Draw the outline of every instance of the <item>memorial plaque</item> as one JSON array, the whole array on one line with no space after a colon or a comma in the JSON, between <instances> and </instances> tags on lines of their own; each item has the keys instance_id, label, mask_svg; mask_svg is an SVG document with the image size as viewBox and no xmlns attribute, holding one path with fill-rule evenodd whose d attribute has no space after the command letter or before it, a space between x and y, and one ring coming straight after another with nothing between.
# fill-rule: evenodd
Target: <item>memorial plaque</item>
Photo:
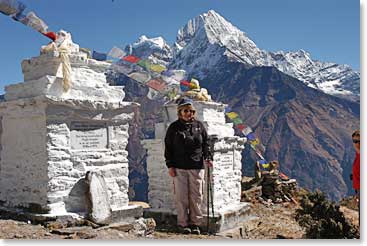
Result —
<instances>
[{"instance_id":1,"label":"memorial plaque","mask_svg":"<svg viewBox=\"0 0 367 246\"><path fill-rule=\"evenodd\" d=\"M103 149L108 148L108 129L106 123L79 122L71 122L71 149Z\"/></svg>"},{"instance_id":2,"label":"memorial plaque","mask_svg":"<svg viewBox=\"0 0 367 246\"><path fill-rule=\"evenodd\" d=\"M233 153L225 153L227 154L222 154L221 158L220 162L221 160L221 165L223 168L223 170L233 171Z\"/></svg>"}]
</instances>

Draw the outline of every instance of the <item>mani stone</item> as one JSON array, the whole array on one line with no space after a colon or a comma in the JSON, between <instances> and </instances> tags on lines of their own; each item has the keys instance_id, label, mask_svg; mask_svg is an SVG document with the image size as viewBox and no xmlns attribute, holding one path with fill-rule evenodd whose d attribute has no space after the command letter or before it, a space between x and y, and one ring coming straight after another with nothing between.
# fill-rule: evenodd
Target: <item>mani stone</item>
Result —
<instances>
[{"instance_id":1,"label":"mani stone","mask_svg":"<svg viewBox=\"0 0 367 246\"><path fill-rule=\"evenodd\" d=\"M110 219L112 214L108 196L107 191L107 187L104 179L101 175L96 172L87 172L86 178L89 184L89 194L91 203L91 207L90 216L93 222L100 224L107 224Z\"/></svg>"}]
</instances>

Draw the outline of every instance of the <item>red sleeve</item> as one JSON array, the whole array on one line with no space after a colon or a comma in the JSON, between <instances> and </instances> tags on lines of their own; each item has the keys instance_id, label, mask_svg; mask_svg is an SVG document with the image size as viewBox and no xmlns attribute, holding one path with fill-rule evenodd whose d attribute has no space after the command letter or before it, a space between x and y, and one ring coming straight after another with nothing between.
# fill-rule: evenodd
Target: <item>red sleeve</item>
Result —
<instances>
[{"instance_id":1,"label":"red sleeve","mask_svg":"<svg viewBox=\"0 0 367 246\"><path fill-rule=\"evenodd\" d=\"M360 155L358 154L357 153L353 164L352 170L353 178L353 188L356 190L360 190Z\"/></svg>"}]
</instances>

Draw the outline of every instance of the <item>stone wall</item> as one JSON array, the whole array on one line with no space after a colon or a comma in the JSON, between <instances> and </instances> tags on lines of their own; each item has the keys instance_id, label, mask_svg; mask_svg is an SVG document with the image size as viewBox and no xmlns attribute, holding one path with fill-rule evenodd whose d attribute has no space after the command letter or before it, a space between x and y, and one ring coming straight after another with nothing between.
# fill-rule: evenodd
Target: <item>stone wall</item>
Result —
<instances>
[{"instance_id":1,"label":"stone wall","mask_svg":"<svg viewBox=\"0 0 367 246\"><path fill-rule=\"evenodd\" d=\"M0 200L10 206L45 207L47 203L47 158L45 145L46 133L45 127L46 125L46 118L45 111L46 105L44 102L33 100L8 102L0 104L1 126L2 130L1 137L1 141L0 184Z\"/></svg>"},{"instance_id":2,"label":"stone wall","mask_svg":"<svg viewBox=\"0 0 367 246\"><path fill-rule=\"evenodd\" d=\"M84 197L75 185L89 171L100 172L106 183L111 206L113 210L121 208L128 205L128 167L127 150L129 122L133 116L133 105L126 104L123 108L109 108L101 109L96 106L82 109L73 109L72 107L64 105L49 105L47 108L47 148L49 159L49 171L50 181L49 183L50 191L48 195L50 201L54 203L65 203L67 209L77 212L85 209ZM106 147L98 150L86 146L78 148L74 148L70 141L73 133L77 135L78 131L72 129L73 122L81 122L105 126L100 133L105 134L108 142ZM76 189L74 193L69 190Z\"/></svg>"},{"instance_id":3,"label":"stone wall","mask_svg":"<svg viewBox=\"0 0 367 246\"><path fill-rule=\"evenodd\" d=\"M244 140L237 137L227 137L215 141L214 148L214 152L213 169L212 173L213 177L212 181L213 187L213 193L214 207L215 211L219 211L228 209L232 205L239 205L241 198L241 179L242 175L241 168L242 168L241 161L241 153L244 147Z\"/></svg>"},{"instance_id":4,"label":"stone wall","mask_svg":"<svg viewBox=\"0 0 367 246\"><path fill-rule=\"evenodd\" d=\"M173 198L173 182L172 178L168 174L168 170L165 163L164 154L164 142L160 139L153 139L149 140L144 140L143 145L147 150L147 170L149 186L148 187L148 201L151 207L151 208L162 211L175 211L175 206Z\"/></svg>"}]
</instances>

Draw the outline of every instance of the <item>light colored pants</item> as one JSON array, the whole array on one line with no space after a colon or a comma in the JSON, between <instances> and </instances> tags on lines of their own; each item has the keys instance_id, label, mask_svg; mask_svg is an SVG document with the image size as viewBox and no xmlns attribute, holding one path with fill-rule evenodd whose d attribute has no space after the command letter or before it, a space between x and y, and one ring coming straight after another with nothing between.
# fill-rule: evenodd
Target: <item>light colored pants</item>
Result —
<instances>
[{"instance_id":1,"label":"light colored pants","mask_svg":"<svg viewBox=\"0 0 367 246\"><path fill-rule=\"evenodd\" d=\"M174 185L174 190L177 213L177 225L185 227L191 225L201 225L203 216L201 207L203 200L203 192L205 169L188 169L188 170L176 168L176 175L173 179Z\"/></svg>"}]
</instances>

